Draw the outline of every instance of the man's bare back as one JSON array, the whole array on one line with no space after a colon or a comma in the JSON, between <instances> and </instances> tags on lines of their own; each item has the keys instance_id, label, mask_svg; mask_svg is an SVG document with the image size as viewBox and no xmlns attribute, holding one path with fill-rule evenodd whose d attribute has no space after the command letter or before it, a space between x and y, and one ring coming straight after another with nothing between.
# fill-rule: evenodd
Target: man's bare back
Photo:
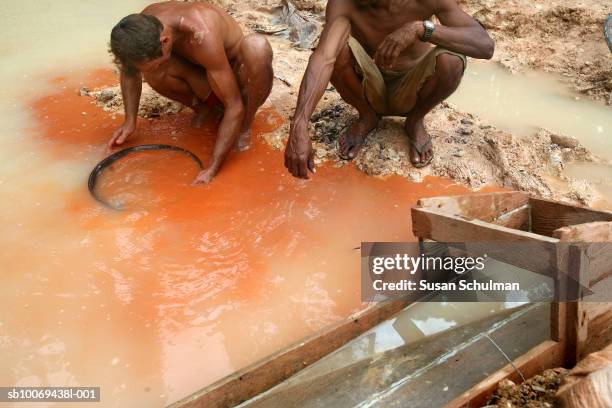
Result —
<instances>
[{"instance_id":1,"label":"man's bare back","mask_svg":"<svg viewBox=\"0 0 612 408\"><path fill-rule=\"evenodd\" d=\"M221 39L228 61L237 58L238 47L244 36L240 27L230 15L218 6L202 2L180 2L173 1L152 4L143 9L142 14L152 15L158 18L164 25L175 26L180 34L174 40L173 52L197 64L195 57L196 48L201 47L208 40L214 40Z\"/></svg>"},{"instance_id":2,"label":"man's bare back","mask_svg":"<svg viewBox=\"0 0 612 408\"><path fill-rule=\"evenodd\" d=\"M405 131L411 144L410 159L417 168L428 164L433 158L432 143L423 126L423 116L457 89L465 68L466 56L484 59L492 58L494 44L482 26L459 7L456 0L329 0L326 12L326 24L317 48L313 53L303 79L285 153L285 166L295 177L308 178L308 171L314 172L313 150L308 132L308 121L330 80L344 100L358 110L360 116L339 139L339 156L348 160L354 158L370 132L375 129L381 116L405 116ZM436 16L440 23L431 22L432 16Z\"/></svg>"},{"instance_id":3,"label":"man's bare back","mask_svg":"<svg viewBox=\"0 0 612 408\"><path fill-rule=\"evenodd\" d=\"M217 6L204 3L186 3L173 1L153 4L144 9L142 13L128 16L120 21L111 33L111 48L121 69L121 84L126 116L125 122L115 133L109 143L109 148L121 144L134 132L143 78L159 93L192 108L196 112L194 124L200 124L208 110L206 103L212 92L224 106L223 114L210 163L199 175L196 182L209 183L216 174L233 146L240 150L247 148L250 142L250 127L256 111L266 100L271 90L273 78L272 65L272 50L264 36L255 35L244 36L238 24L223 10Z\"/></svg>"}]
</instances>

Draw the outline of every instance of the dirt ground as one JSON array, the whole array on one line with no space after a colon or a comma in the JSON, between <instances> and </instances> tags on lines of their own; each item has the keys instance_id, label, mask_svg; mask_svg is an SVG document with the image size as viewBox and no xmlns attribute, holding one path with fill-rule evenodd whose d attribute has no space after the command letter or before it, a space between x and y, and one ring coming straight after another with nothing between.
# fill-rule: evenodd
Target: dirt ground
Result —
<instances>
[{"instance_id":1,"label":"dirt ground","mask_svg":"<svg viewBox=\"0 0 612 408\"><path fill-rule=\"evenodd\" d=\"M589 183L567 178L562 173L564 163L600 161L595 155L588 151L571 135L560 135L541 129L528 137L515 135L496 128L482 119L461 111L446 102L426 116L426 126L434 141L435 157L431 165L421 170L412 167L408 158L408 143L401 126L401 118L385 118L377 131L372 133L355 161L356 167L370 175L379 176L398 174L418 182L428 175L449 177L471 188L495 185L528 192L541 197L558 199L593 205L600 198ZM596 0L583 0L580 5L568 6L559 0L535 3L527 0L461 0L463 7L486 27L496 42L494 61L516 73L531 69L559 74L567 80L567 86L598 102L612 105L612 59L602 35L603 22L608 11L603 3ZM263 136L266 142L274 148L283 150L301 79L310 55L307 47L322 27L325 0L293 1L300 14L299 24L304 24L316 34L305 39L290 30L295 19L286 24L274 18L282 14L277 7L287 3L281 0L211 0L229 11L240 23L246 32L266 32L275 54L274 62L275 78L274 88L267 105L274 107L286 120L285 125L275 132ZM356 112L342 101L331 85L327 90L311 122L317 163L328 161L337 166L347 165L337 155L337 139L342 130L355 117ZM155 117L178 112L181 106L160 96L147 87L143 92L142 117ZM96 102L107 111L121 113L123 109L118 87L82 92L94 97Z\"/></svg>"},{"instance_id":2,"label":"dirt ground","mask_svg":"<svg viewBox=\"0 0 612 408\"><path fill-rule=\"evenodd\" d=\"M557 406L556 399L556 394L564 378L567 374L567 370L562 368L546 370L541 374L535 376L518 385L509 380L505 380L500 382L496 391L489 401L487 407L508 408L551 408Z\"/></svg>"}]
</instances>

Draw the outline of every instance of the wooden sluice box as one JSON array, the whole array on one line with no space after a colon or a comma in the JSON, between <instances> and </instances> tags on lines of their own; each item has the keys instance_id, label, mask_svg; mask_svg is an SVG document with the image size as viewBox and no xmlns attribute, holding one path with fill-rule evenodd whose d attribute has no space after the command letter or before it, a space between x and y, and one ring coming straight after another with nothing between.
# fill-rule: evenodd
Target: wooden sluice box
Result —
<instances>
[{"instance_id":1,"label":"wooden sluice box","mask_svg":"<svg viewBox=\"0 0 612 408\"><path fill-rule=\"evenodd\" d=\"M612 213L532 198L523 193L508 192L422 199L412 211L413 232L421 240L431 240L441 242L507 242L528 243L530 250L529 256L504 253L495 254L494 259L544 275L559 269L570 272L586 287L608 283L612 274ZM410 299L381 302L229 376L172 405L171 408L220 407L233 407L268 390L324 357L373 327L390 318L410 304ZM540 344L513 362L526 377L551 367L573 364L583 353L600 348L611 337L612 308L606 303L555 303L550 309L551 339ZM508 365L455 399L449 406L456 407L473 407L485 402L498 382L505 378L519 380L514 367ZM607 251L581 245L580 242L608 242ZM557 291L570 290L562 285L554 285ZM466 384L465 390L474 384Z\"/></svg>"},{"instance_id":2,"label":"wooden sluice box","mask_svg":"<svg viewBox=\"0 0 612 408\"><path fill-rule=\"evenodd\" d=\"M507 244L492 256L499 261L552 278L556 300L551 304L550 323L551 339L540 344L455 399L448 407L475 407L484 405L500 381L507 378L520 383L518 371L528 378L546 369L562 366L570 367L587 354L605 347L612 339L612 303L600 294L612 295L612 213L558 202L533 198L521 192L502 192L450 197L423 198L412 210L413 233L422 241L521 244L522 251L507 251ZM598 294L601 301L589 301L589 295Z\"/></svg>"}]
</instances>

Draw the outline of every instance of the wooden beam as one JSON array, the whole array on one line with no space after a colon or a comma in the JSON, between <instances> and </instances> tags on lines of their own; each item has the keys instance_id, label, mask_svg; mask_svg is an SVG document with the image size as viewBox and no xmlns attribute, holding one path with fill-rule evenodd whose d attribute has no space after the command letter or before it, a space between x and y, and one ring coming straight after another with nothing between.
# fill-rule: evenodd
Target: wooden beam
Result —
<instances>
[{"instance_id":1,"label":"wooden beam","mask_svg":"<svg viewBox=\"0 0 612 408\"><path fill-rule=\"evenodd\" d=\"M529 196L521 192L499 192L497 193L487 193L468 195L426 198L418 201L417 207L424 208L448 215L460 216L466 219L476 219L487 222L512 228L525 230L529 230Z\"/></svg>"},{"instance_id":2,"label":"wooden beam","mask_svg":"<svg viewBox=\"0 0 612 408\"><path fill-rule=\"evenodd\" d=\"M596 303L592 302L585 302L584 306L588 319L588 329L589 339L583 351L585 355L601 350L612 343L612 302L600 302Z\"/></svg>"},{"instance_id":3,"label":"wooden beam","mask_svg":"<svg viewBox=\"0 0 612 408\"><path fill-rule=\"evenodd\" d=\"M547 369L561 366L564 361L564 351L563 344L553 341L546 341L535 347L514 361L514 367L509 364L496 372L455 399L445 406L445 408L462 408L479 407L485 405L490 397L498 387L498 383L504 379L508 379L520 384L522 380L514 368L518 369L525 378L529 378Z\"/></svg>"},{"instance_id":4,"label":"wooden beam","mask_svg":"<svg viewBox=\"0 0 612 408\"><path fill-rule=\"evenodd\" d=\"M588 277L589 275L588 284L593 285L603 280L612 275L612 222L593 222L591 223L569 226L557 229L552 233L554 237L566 242L581 242L585 243L587 250L586 256L590 259Z\"/></svg>"},{"instance_id":5,"label":"wooden beam","mask_svg":"<svg viewBox=\"0 0 612 408\"><path fill-rule=\"evenodd\" d=\"M594 210L587 207L566 204L548 200L532 198L530 200L531 211L532 231L535 233L548 236L552 236L553 232L560 228L580 224L602 221L612 221L612 212Z\"/></svg>"},{"instance_id":6,"label":"wooden beam","mask_svg":"<svg viewBox=\"0 0 612 408\"><path fill-rule=\"evenodd\" d=\"M566 302L552 302L550 314L551 314L551 339L558 342L561 342L565 340L567 330L566 326L567 318Z\"/></svg>"},{"instance_id":7,"label":"wooden beam","mask_svg":"<svg viewBox=\"0 0 612 408\"><path fill-rule=\"evenodd\" d=\"M578 242L595 243L612 242L612 222L606 221L599 221L597 222L593 222L581 224L562 227L557 229L553 232L553 236L569 242Z\"/></svg>"},{"instance_id":8,"label":"wooden beam","mask_svg":"<svg viewBox=\"0 0 612 408\"><path fill-rule=\"evenodd\" d=\"M590 305L582 301L584 294L582 290L596 284L608 284L606 278L612 276L612 212L598 211L588 208L545 200L529 198L527 216L520 205L510 212L502 203L502 197L480 197L480 203L470 207L470 196L461 198L448 198L422 199L412 211L414 235L420 238L443 242L529 243L529 254L517 254L512 251L490 253L493 258L526 269L555 278L555 290L558 299L576 299L576 302L554 303L551 308L551 340L544 342L516 360L514 365L528 378L546 369L563 365L572 366L588 351L593 351L587 335L598 338L598 344L603 344L612 337L612 305L603 303L597 308L597 314ZM501 380L507 378L520 382L513 366L508 365L450 403L446 407L453 408L484 405ZM522 203L519 196L509 195L506 202ZM502 217L496 216L493 206L502 204ZM525 227L527 218L531 233L517 230ZM588 330L597 330L597 336Z\"/></svg>"},{"instance_id":9,"label":"wooden beam","mask_svg":"<svg viewBox=\"0 0 612 408\"><path fill-rule=\"evenodd\" d=\"M552 276L557 267L556 243L560 242L556 239L492 224L478 220L467 220L457 216L442 214L432 209L413 207L412 212L412 223L414 235L420 238L449 243L456 242L480 243L487 248L487 255L497 260L547 276ZM515 249L510 251L512 243L521 245L516 245ZM508 245L499 245L501 242Z\"/></svg>"},{"instance_id":10,"label":"wooden beam","mask_svg":"<svg viewBox=\"0 0 612 408\"><path fill-rule=\"evenodd\" d=\"M345 344L354 338L395 314L407 306L410 302L403 300L397 300L388 302L383 302L362 311L348 319L312 336L297 344L287 348L233 374L170 406L169 408L218 408L233 407L271 388Z\"/></svg>"},{"instance_id":11,"label":"wooden beam","mask_svg":"<svg viewBox=\"0 0 612 408\"><path fill-rule=\"evenodd\" d=\"M566 304L566 310L567 322L566 324L567 336L565 340L566 348L566 367L573 367L576 363L582 359L588 337L588 317L582 299L584 295L583 290L588 286L588 272L589 270L588 259L585 254L585 249L577 246L570 246L569 277L576 283L571 295L571 299L576 299L575 301L571 301Z\"/></svg>"},{"instance_id":12,"label":"wooden beam","mask_svg":"<svg viewBox=\"0 0 612 408\"><path fill-rule=\"evenodd\" d=\"M589 316L586 303L582 301L584 297L583 289L589 288L612 274L612 259L610 238L612 234L612 222L595 222L585 224L563 227L553 231L553 237L560 239L560 247L568 252L568 257L559 268L560 273L566 273L565 281L568 285L566 299L573 300L565 305L566 355L566 366L572 367L584 357L589 336ZM560 276L558 284L563 285L564 276ZM561 315L558 319L564 319Z\"/></svg>"}]
</instances>

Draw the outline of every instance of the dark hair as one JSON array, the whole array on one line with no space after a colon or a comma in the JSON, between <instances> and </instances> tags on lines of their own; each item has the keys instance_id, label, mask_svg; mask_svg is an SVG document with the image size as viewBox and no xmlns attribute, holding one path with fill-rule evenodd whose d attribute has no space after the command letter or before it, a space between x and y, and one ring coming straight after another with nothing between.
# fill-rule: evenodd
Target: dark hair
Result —
<instances>
[{"instance_id":1,"label":"dark hair","mask_svg":"<svg viewBox=\"0 0 612 408\"><path fill-rule=\"evenodd\" d=\"M114 55L116 64L120 65L122 69L129 73L135 72L134 64L146 62L161 57L162 53L160 35L163 29L163 25L160 20L153 16L142 14L132 14L123 18L111 31L110 50Z\"/></svg>"}]
</instances>

